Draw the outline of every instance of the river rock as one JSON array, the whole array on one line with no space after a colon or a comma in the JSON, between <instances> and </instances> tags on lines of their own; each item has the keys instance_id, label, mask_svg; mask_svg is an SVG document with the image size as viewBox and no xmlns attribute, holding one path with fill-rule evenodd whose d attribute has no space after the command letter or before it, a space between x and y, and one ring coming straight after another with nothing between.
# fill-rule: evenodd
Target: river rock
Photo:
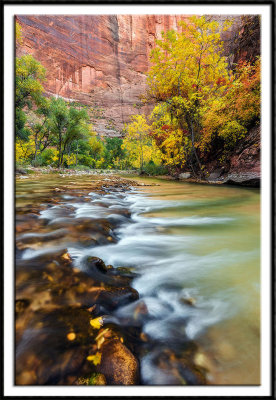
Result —
<instances>
[{"instance_id":1,"label":"river rock","mask_svg":"<svg viewBox=\"0 0 276 400\"><path fill-rule=\"evenodd\" d=\"M102 357L101 362L97 369L98 372L102 373L105 377L108 385L133 385L138 384L138 361L126 346L118 339L110 339L112 340L105 341L102 346Z\"/></svg>"},{"instance_id":2,"label":"river rock","mask_svg":"<svg viewBox=\"0 0 276 400\"><path fill-rule=\"evenodd\" d=\"M79 307L64 307L60 309L51 311L42 308L33 313L28 311L30 318L25 319L25 328L20 340L17 345L16 362L16 384L21 385L26 384L30 385L35 384L43 385L48 384L69 384L67 379L71 380L70 376L77 376L80 372L86 360L86 355L91 345L91 340L94 334L89 322L91 317L89 312ZM21 324L24 324L24 317L21 315Z\"/></svg>"},{"instance_id":3,"label":"river rock","mask_svg":"<svg viewBox=\"0 0 276 400\"><path fill-rule=\"evenodd\" d=\"M224 170L218 169L217 169L212 172L210 174L208 178L209 181L213 181L216 180L222 175L223 171Z\"/></svg>"},{"instance_id":4,"label":"river rock","mask_svg":"<svg viewBox=\"0 0 276 400\"><path fill-rule=\"evenodd\" d=\"M134 301L138 299L139 295L137 291L131 287L117 287L115 288L109 288L111 289L103 288L104 289L99 292L97 299L97 303L98 302L109 309L112 310Z\"/></svg>"},{"instance_id":5,"label":"river rock","mask_svg":"<svg viewBox=\"0 0 276 400\"><path fill-rule=\"evenodd\" d=\"M194 298L190 297L182 297L184 298L180 298L180 301L184 304L191 306L194 306L196 304L196 300Z\"/></svg>"},{"instance_id":6,"label":"river rock","mask_svg":"<svg viewBox=\"0 0 276 400\"><path fill-rule=\"evenodd\" d=\"M260 186L261 178L260 173L256 172L241 172L239 173L232 173L227 176L223 183L225 184L232 185L244 186L253 187L259 188Z\"/></svg>"},{"instance_id":7,"label":"river rock","mask_svg":"<svg viewBox=\"0 0 276 400\"><path fill-rule=\"evenodd\" d=\"M187 179L191 177L191 173L189 172L186 172L179 174L178 178L181 179Z\"/></svg>"},{"instance_id":8,"label":"river rock","mask_svg":"<svg viewBox=\"0 0 276 400\"><path fill-rule=\"evenodd\" d=\"M105 264L100 258L96 257L88 257L86 260L86 266L90 269L88 270L96 268L98 270L103 273L105 273L109 270L108 269Z\"/></svg>"},{"instance_id":9,"label":"river rock","mask_svg":"<svg viewBox=\"0 0 276 400\"><path fill-rule=\"evenodd\" d=\"M27 173L27 171L25 169L17 167L16 170L16 174L19 175L26 175Z\"/></svg>"}]
</instances>

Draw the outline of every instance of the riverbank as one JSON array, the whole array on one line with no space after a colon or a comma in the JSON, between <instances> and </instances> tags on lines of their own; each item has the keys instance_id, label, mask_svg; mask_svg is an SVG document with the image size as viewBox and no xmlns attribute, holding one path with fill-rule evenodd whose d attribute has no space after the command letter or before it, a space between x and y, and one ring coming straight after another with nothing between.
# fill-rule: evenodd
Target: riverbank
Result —
<instances>
[{"instance_id":1,"label":"riverbank","mask_svg":"<svg viewBox=\"0 0 276 400\"><path fill-rule=\"evenodd\" d=\"M169 180L173 180L191 183L209 184L214 185L229 185L260 188L261 182L260 172L243 171L224 174L220 171L211 173L206 179L195 178L189 173L182 173L177 176L164 175L152 176L150 178L155 178ZM25 168L16 168L16 175L24 179L29 176L33 177L46 174L58 174L62 176L74 176L93 175L112 176L116 175L127 176L140 176L139 171L135 170L117 170L87 169L83 170L73 169L61 169L49 167L35 167L29 166Z\"/></svg>"}]
</instances>

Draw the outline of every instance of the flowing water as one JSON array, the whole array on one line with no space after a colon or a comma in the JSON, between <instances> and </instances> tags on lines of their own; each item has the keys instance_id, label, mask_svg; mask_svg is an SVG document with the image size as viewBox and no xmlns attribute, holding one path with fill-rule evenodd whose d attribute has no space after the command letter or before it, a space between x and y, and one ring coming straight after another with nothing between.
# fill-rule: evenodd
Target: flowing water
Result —
<instances>
[{"instance_id":1,"label":"flowing water","mask_svg":"<svg viewBox=\"0 0 276 400\"><path fill-rule=\"evenodd\" d=\"M107 190L101 194L87 190L85 185L95 177L64 177L46 176L41 179L24 179L17 181L17 208L22 209L43 206L38 218L46 222L46 228L41 229L34 226L20 234L19 238L38 238L34 245L21 249L17 258L24 260L31 260L40 255L66 247L73 260L75 267L82 269L84 259L88 256L95 256L116 267L127 267L137 274L131 285L139 292L139 300L114 310L114 316L119 323L126 326L138 304L146 306L147 314L142 321L142 329L152 345L140 353L140 371L143 384L171 384L169 371L164 372L155 361L166 347L177 351L189 341L195 342L200 350L197 354L198 363L208 370L208 382L212 384L259 384L260 295L260 198L258 189L192 184L145 178L135 178L138 182L154 183L158 185L132 188L124 192L117 190ZM102 241L84 246L81 240L69 240L64 231L70 226L72 230L77 222L89 218L91 225L98 217L114 223L114 241ZM48 204L53 200L52 189L61 187L63 191L56 190L56 203ZM53 232L57 239L52 240Z\"/></svg>"}]
</instances>

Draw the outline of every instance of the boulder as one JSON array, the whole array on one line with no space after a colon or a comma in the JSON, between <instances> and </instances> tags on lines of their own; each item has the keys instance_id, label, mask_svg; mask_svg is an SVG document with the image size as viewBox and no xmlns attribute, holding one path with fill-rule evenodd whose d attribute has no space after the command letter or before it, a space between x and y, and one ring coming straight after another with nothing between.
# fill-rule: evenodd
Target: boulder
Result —
<instances>
[{"instance_id":1,"label":"boulder","mask_svg":"<svg viewBox=\"0 0 276 400\"><path fill-rule=\"evenodd\" d=\"M211 172L208 178L208 180L216 180L222 175L223 171L219 169L216 170L212 171L214 172Z\"/></svg>"},{"instance_id":2,"label":"boulder","mask_svg":"<svg viewBox=\"0 0 276 400\"><path fill-rule=\"evenodd\" d=\"M239 173L232 173L228 174L228 175L224 181L223 184L234 185L242 186L253 187L259 188L261 180L260 173L256 172L241 172Z\"/></svg>"},{"instance_id":3,"label":"boulder","mask_svg":"<svg viewBox=\"0 0 276 400\"><path fill-rule=\"evenodd\" d=\"M180 174L179 174L178 178L181 179L187 179L191 177L191 173L189 172L184 172Z\"/></svg>"},{"instance_id":4,"label":"boulder","mask_svg":"<svg viewBox=\"0 0 276 400\"><path fill-rule=\"evenodd\" d=\"M138 384L139 379L138 368L138 361L130 351L119 339L116 338L106 342L102 346L102 356L100 365L97 367L97 371L105 376L108 385L134 385Z\"/></svg>"},{"instance_id":5,"label":"boulder","mask_svg":"<svg viewBox=\"0 0 276 400\"><path fill-rule=\"evenodd\" d=\"M17 167L19 168L16 168L16 174L19 175L26 175L27 173L27 171L25 169L21 168Z\"/></svg>"},{"instance_id":6,"label":"boulder","mask_svg":"<svg viewBox=\"0 0 276 400\"><path fill-rule=\"evenodd\" d=\"M86 260L86 265L90 271L91 268L92 270L95 268L99 271L103 273L105 273L109 270L108 269L104 263L100 258L96 257L88 257Z\"/></svg>"},{"instance_id":7,"label":"boulder","mask_svg":"<svg viewBox=\"0 0 276 400\"><path fill-rule=\"evenodd\" d=\"M140 297L137 291L131 287L115 287L113 288L103 288L105 289L99 291L97 299L97 302L101 304L105 307L110 310L113 310L136 300Z\"/></svg>"}]
</instances>

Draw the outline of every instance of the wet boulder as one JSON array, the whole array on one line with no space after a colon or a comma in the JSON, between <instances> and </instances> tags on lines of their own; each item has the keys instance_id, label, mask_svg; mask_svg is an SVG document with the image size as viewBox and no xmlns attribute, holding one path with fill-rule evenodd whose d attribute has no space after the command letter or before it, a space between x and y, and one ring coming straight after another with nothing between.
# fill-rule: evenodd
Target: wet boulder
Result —
<instances>
[{"instance_id":1,"label":"wet boulder","mask_svg":"<svg viewBox=\"0 0 276 400\"><path fill-rule=\"evenodd\" d=\"M139 295L137 291L130 287L109 287L97 286L93 286L84 292L82 297L80 301L88 307L98 303L101 307L107 311L111 311L117 308L125 305L138 299Z\"/></svg>"},{"instance_id":2,"label":"wet boulder","mask_svg":"<svg viewBox=\"0 0 276 400\"><path fill-rule=\"evenodd\" d=\"M137 291L131 287L114 287L112 288L106 288L99 293L98 300L97 300L100 304L104 305L107 309L112 310L127 304L136 300L140 297Z\"/></svg>"},{"instance_id":3,"label":"wet boulder","mask_svg":"<svg viewBox=\"0 0 276 400\"><path fill-rule=\"evenodd\" d=\"M95 281L98 282L98 285L110 287L109 286L121 287L128 286L130 282L130 278L114 273L115 269L110 265L106 265L100 258L96 257L87 257L82 263L82 270L90 277Z\"/></svg>"},{"instance_id":4,"label":"wet boulder","mask_svg":"<svg viewBox=\"0 0 276 400\"><path fill-rule=\"evenodd\" d=\"M106 273L108 270L107 266L105 264L100 258L96 257L88 257L85 264L88 269L88 270L92 270L92 271L96 269L97 270L103 273Z\"/></svg>"},{"instance_id":5,"label":"wet boulder","mask_svg":"<svg viewBox=\"0 0 276 400\"><path fill-rule=\"evenodd\" d=\"M123 267L116 267L118 268L114 268L108 272L110 273L108 274L116 275L127 278L131 279L130 280L138 276L138 274L134 272L133 271L131 268Z\"/></svg>"},{"instance_id":6,"label":"wet boulder","mask_svg":"<svg viewBox=\"0 0 276 400\"><path fill-rule=\"evenodd\" d=\"M139 383L138 362L137 360L127 347L117 338L112 339L104 342L101 349L102 355L100 364L97 369L98 372L102 373L105 377L108 385L135 385Z\"/></svg>"}]
</instances>

